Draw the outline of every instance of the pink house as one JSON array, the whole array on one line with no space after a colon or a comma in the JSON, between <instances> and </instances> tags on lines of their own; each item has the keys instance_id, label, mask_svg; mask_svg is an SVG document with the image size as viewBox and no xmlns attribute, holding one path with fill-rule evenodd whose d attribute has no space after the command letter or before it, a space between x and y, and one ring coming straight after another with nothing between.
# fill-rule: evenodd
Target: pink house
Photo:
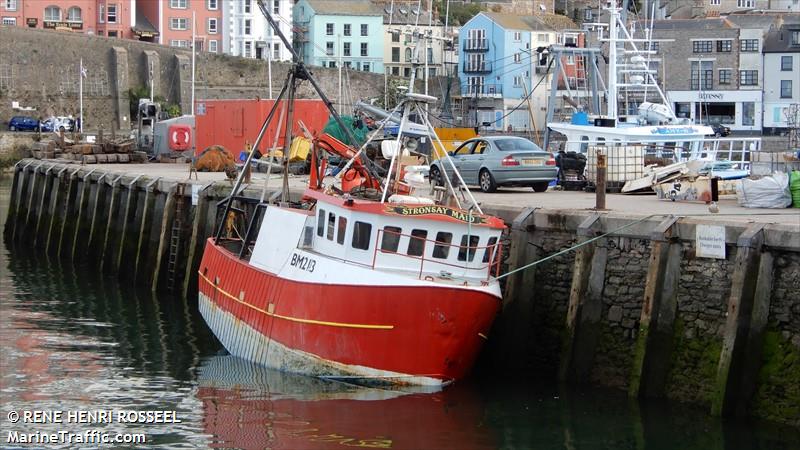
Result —
<instances>
[{"instance_id":1,"label":"pink house","mask_svg":"<svg viewBox=\"0 0 800 450\"><path fill-rule=\"evenodd\" d=\"M0 0L0 18L4 25L12 25L35 28L74 32L121 38L134 38L132 30L136 23L135 0Z\"/></svg>"},{"instance_id":2,"label":"pink house","mask_svg":"<svg viewBox=\"0 0 800 450\"><path fill-rule=\"evenodd\" d=\"M140 15L160 31L156 42L166 45L177 47L190 47L192 36L192 17L195 13L195 37L198 51L211 51L216 52L222 50L222 9L225 1L221 0L137 0L137 7Z\"/></svg>"}]
</instances>

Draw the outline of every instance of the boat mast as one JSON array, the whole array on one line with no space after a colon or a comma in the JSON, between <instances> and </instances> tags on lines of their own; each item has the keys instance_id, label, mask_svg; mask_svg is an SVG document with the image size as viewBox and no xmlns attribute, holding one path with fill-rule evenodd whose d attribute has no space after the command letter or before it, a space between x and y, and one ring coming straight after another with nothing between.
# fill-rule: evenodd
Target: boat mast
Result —
<instances>
[{"instance_id":1,"label":"boat mast","mask_svg":"<svg viewBox=\"0 0 800 450\"><path fill-rule=\"evenodd\" d=\"M616 0L611 0L608 7L610 20L609 27L609 51L608 76L609 80L608 89L608 102L607 109L608 117L613 119L617 118L617 37L617 21L619 17L619 9L616 5Z\"/></svg>"}]
</instances>

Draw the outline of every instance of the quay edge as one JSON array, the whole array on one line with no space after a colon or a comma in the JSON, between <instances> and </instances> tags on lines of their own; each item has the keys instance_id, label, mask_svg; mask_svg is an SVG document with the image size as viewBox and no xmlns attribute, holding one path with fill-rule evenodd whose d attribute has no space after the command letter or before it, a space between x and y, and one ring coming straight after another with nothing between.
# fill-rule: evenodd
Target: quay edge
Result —
<instances>
[{"instance_id":1,"label":"quay edge","mask_svg":"<svg viewBox=\"0 0 800 450\"><path fill-rule=\"evenodd\" d=\"M583 210L497 207L485 203L483 209L504 219L509 226L509 270L519 267L624 226L628 227L507 278L503 312L496 322L483 361L499 368L549 375L569 383L589 383L625 389L631 397L662 397L702 405L711 413L724 416L755 416L800 427L800 224L800 216L797 224L735 221L722 216L696 217L643 216L634 214ZM109 169L26 159L14 166L11 198L4 236L10 248L23 245L70 260L87 259L101 270L148 286L155 290L171 290L195 298L197 270L203 246L218 220L214 204L230 191L230 182L182 179L189 173L176 171L173 176L143 175L142 166ZM726 259L698 258L694 233L698 224L724 225ZM261 186L252 185L244 194L258 199ZM196 185L197 205L192 204L192 185Z\"/></svg>"}]
</instances>

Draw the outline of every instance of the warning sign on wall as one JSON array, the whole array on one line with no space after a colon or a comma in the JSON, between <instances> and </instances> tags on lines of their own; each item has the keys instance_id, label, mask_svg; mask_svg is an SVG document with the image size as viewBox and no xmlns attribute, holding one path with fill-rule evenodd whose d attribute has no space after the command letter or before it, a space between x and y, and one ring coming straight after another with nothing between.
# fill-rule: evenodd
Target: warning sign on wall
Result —
<instances>
[{"instance_id":1,"label":"warning sign on wall","mask_svg":"<svg viewBox=\"0 0 800 450\"><path fill-rule=\"evenodd\" d=\"M722 259L726 259L725 234L725 227L713 225L696 225L696 256L700 257Z\"/></svg>"}]
</instances>

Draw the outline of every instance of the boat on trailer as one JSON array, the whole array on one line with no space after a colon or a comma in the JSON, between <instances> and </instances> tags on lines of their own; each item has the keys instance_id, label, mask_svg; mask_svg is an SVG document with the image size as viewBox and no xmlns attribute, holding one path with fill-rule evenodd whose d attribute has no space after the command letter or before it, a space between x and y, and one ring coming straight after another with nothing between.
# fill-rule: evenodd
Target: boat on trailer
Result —
<instances>
[{"instance_id":1,"label":"boat on trailer","mask_svg":"<svg viewBox=\"0 0 800 450\"><path fill-rule=\"evenodd\" d=\"M228 199L220 203L219 229L207 242L199 269L199 310L212 331L231 354L279 370L369 384L402 384L440 387L465 376L473 364L501 305L501 290L497 278L503 252L500 238L505 226L503 220L484 214L456 171L445 189L412 182L416 159L403 155L416 148L414 138L399 133L395 153L387 170L376 166L361 148L349 146L326 134L313 139L309 185L299 201L290 201L285 177L281 201L273 203L249 199L241 193L243 176L239 176ZM302 63L296 60L285 87L267 118L253 148L257 148L285 93L286 109L285 156L291 143L291 100L298 82L305 80L318 87ZM397 109L404 111L404 120L414 111L423 114L419 102L431 102L433 98L410 92ZM334 182L325 179L329 153L349 158ZM322 91L316 89L337 121L339 116ZM261 10L276 30L274 23L260 2ZM436 139L432 126L425 118L425 124Z\"/></svg>"}]
</instances>

